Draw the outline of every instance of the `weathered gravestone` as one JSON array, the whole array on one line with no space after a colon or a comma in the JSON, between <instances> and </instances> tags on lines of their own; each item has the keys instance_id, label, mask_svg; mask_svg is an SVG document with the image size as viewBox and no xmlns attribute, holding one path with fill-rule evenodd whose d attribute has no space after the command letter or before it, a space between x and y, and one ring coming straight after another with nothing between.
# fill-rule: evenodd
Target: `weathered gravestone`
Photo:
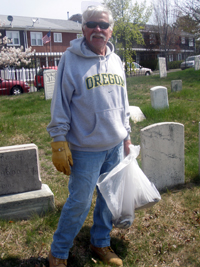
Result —
<instances>
[{"instance_id":1,"label":"weathered gravestone","mask_svg":"<svg viewBox=\"0 0 200 267\"><path fill-rule=\"evenodd\" d=\"M142 121L145 119L146 119L143 113L139 107L135 106L129 106L130 116L132 121L135 123Z\"/></svg>"},{"instance_id":2,"label":"weathered gravestone","mask_svg":"<svg viewBox=\"0 0 200 267\"><path fill-rule=\"evenodd\" d=\"M141 148L142 168L144 172L150 181L154 183L158 190L161 190L172 187L179 184L184 184L185 179L184 178L184 125L179 123L167 122L165 123L160 123L151 125L141 130Z\"/></svg>"},{"instance_id":3,"label":"weathered gravestone","mask_svg":"<svg viewBox=\"0 0 200 267\"><path fill-rule=\"evenodd\" d=\"M200 58L199 57L195 57L195 70L199 70L200 68Z\"/></svg>"},{"instance_id":4,"label":"weathered gravestone","mask_svg":"<svg viewBox=\"0 0 200 267\"><path fill-rule=\"evenodd\" d=\"M32 144L25 145L20 145L14 146L0 147L0 196L9 194L25 192L41 189L41 182L39 166L38 159L38 150L36 145Z\"/></svg>"},{"instance_id":5,"label":"weathered gravestone","mask_svg":"<svg viewBox=\"0 0 200 267\"><path fill-rule=\"evenodd\" d=\"M53 194L47 185L41 183L39 163L38 149L35 144L27 144L23 145L18 145L14 146L0 147L0 219L27 219L35 213L41 214L49 209L53 209L55 207Z\"/></svg>"},{"instance_id":6,"label":"weathered gravestone","mask_svg":"<svg viewBox=\"0 0 200 267\"><path fill-rule=\"evenodd\" d=\"M199 176L200 174L200 121L199 123Z\"/></svg>"},{"instance_id":7,"label":"weathered gravestone","mask_svg":"<svg viewBox=\"0 0 200 267\"><path fill-rule=\"evenodd\" d=\"M182 80L172 80L171 83L171 91L174 92L181 91L182 89Z\"/></svg>"},{"instance_id":8,"label":"weathered gravestone","mask_svg":"<svg viewBox=\"0 0 200 267\"><path fill-rule=\"evenodd\" d=\"M44 84L45 98L46 100L51 99L52 99L56 77L57 70L53 69L48 69L50 70L44 70L43 77Z\"/></svg>"},{"instance_id":9,"label":"weathered gravestone","mask_svg":"<svg viewBox=\"0 0 200 267\"><path fill-rule=\"evenodd\" d=\"M28 219L32 216L36 214L43 215L46 211L51 210L55 208L54 197L54 196L48 185L44 184L42 184L42 188L39 190L25 192L17 194L5 195L0 197L0 219L13 220Z\"/></svg>"},{"instance_id":10,"label":"weathered gravestone","mask_svg":"<svg viewBox=\"0 0 200 267\"><path fill-rule=\"evenodd\" d=\"M166 61L166 59L162 57L160 57L158 58L159 64L159 70L160 78L167 77Z\"/></svg>"},{"instance_id":11,"label":"weathered gravestone","mask_svg":"<svg viewBox=\"0 0 200 267\"><path fill-rule=\"evenodd\" d=\"M169 106L168 99L168 95L167 88L162 86L157 86L150 89L151 103L152 107L156 109L161 109L168 108Z\"/></svg>"}]
</instances>

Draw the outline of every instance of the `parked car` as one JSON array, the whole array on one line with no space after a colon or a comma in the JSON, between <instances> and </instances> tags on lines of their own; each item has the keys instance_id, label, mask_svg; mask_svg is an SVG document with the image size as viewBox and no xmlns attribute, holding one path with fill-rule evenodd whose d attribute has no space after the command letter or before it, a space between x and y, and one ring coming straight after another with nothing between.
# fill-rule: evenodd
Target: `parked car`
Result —
<instances>
[{"instance_id":1,"label":"parked car","mask_svg":"<svg viewBox=\"0 0 200 267\"><path fill-rule=\"evenodd\" d=\"M129 71L131 75L137 76L144 75L148 76L152 74L154 72L151 69L143 67L139 64L135 62L129 63L129 62L127 63L128 67L127 65L128 69L128 73Z\"/></svg>"},{"instance_id":2,"label":"parked car","mask_svg":"<svg viewBox=\"0 0 200 267\"><path fill-rule=\"evenodd\" d=\"M27 82L16 80L5 80L1 78L0 79L0 95L18 95L24 93L28 93L30 88L30 87Z\"/></svg>"},{"instance_id":3,"label":"parked car","mask_svg":"<svg viewBox=\"0 0 200 267\"><path fill-rule=\"evenodd\" d=\"M44 70L53 69L57 70L57 66L52 66L50 67L45 67L38 70L40 71L38 71L36 76L35 74L34 85L37 89L37 90L41 90L39 89L44 88L43 74Z\"/></svg>"},{"instance_id":4,"label":"parked car","mask_svg":"<svg viewBox=\"0 0 200 267\"><path fill-rule=\"evenodd\" d=\"M191 56L187 57L185 61L182 62L180 66L181 70L183 70L189 68L194 68L195 66L195 58L198 57L200 61L200 55L195 55L197 56Z\"/></svg>"}]
</instances>

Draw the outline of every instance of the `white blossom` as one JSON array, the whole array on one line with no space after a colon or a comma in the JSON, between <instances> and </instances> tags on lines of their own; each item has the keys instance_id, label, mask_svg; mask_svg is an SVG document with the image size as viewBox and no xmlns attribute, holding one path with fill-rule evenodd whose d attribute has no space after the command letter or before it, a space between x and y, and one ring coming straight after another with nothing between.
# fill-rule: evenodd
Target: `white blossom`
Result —
<instances>
[{"instance_id":1,"label":"white blossom","mask_svg":"<svg viewBox=\"0 0 200 267\"><path fill-rule=\"evenodd\" d=\"M2 34L0 32L0 66L4 67L11 66L20 66L21 63L23 63L27 65L31 62L31 57L34 55L35 51L34 49L32 52L32 47L26 48L25 51L23 51L24 49L22 45L20 48L16 48L11 46L8 46L6 45L13 41L11 40L9 40L7 36L6 36L2 38ZM0 27L5 24L3 24L0 20Z\"/></svg>"}]
</instances>

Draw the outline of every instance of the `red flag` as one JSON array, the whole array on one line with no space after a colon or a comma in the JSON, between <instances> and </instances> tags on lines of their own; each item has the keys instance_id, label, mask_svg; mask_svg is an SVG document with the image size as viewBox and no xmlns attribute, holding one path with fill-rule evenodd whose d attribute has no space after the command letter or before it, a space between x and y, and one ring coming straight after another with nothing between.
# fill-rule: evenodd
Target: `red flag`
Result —
<instances>
[{"instance_id":1,"label":"red flag","mask_svg":"<svg viewBox=\"0 0 200 267\"><path fill-rule=\"evenodd\" d=\"M51 32L50 31L42 38L43 44L45 44L51 41Z\"/></svg>"}]
</instances>

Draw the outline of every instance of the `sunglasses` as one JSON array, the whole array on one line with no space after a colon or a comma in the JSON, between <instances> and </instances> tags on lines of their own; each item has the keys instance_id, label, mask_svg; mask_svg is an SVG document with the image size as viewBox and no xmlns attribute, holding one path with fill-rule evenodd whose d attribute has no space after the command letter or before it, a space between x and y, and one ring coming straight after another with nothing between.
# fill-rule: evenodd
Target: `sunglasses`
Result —
<instances>
[{"instance_id":1,"label":"sunglasses","mask_svg":"<svg viewBox=\"0 0 200 267\"><path fill-rule=\"evenodd\" d=\"M97 24L100 28L101 29L109 29L107 28L111 25L109 23L105 22L98 22L90 21L84 24L89 28L93 29L97 27Z\"/></svg>"}]
</instances>

